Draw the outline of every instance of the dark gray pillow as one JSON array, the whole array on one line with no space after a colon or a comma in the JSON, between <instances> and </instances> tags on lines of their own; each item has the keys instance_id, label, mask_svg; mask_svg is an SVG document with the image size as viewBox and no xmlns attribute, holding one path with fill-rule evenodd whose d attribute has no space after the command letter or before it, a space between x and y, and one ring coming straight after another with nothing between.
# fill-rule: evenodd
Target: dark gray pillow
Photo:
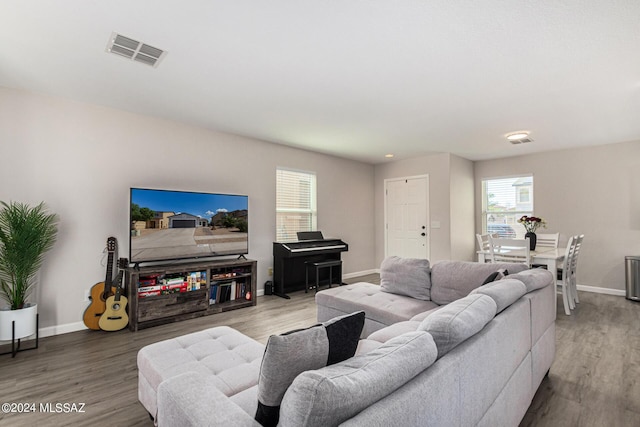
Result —
<instances>
[{"instance_id":1,"label":"dark gray pillow","mask_svg":"<svg viewBox=\"0 0 640 427\"><path fill-rule=\"evenodd\" d=\"M385 292L401 295L405 295L420 300L430 300L431 282L431 272L428 259L403 258L395 256L385 258L381 265L380 281L381 290Z\"/></svg>"},{"instance_id":2,"label":"dark gray pillow","mask_svg":"<svg viewBox=\"0 0 640 427\"><path fill-rule=\"evenodd\" d=\"M278 422L281 401L286 391L295 378L301 373L308 370L318 369L347 359L354 356L364 324L365 314L362 310L355 313L334 318L322 324L315 325L309 328L296 330L279 335L273 335L269 337L261 365L258 383L258 406L255 419L264 426L276 426Z\"/></svg>"},{"instance_id":3,"label":"dark gray pillow","mask_svg":"<svg viewBox=\"0 0 640 427\"><path fill-rule=\"evenodd\" d=\"M490 274L481 285L485 285L492 282L497 281L502 279L508 275L508 270L504 269L499 269L499 270Z\"/></svg>"}]
</instances>

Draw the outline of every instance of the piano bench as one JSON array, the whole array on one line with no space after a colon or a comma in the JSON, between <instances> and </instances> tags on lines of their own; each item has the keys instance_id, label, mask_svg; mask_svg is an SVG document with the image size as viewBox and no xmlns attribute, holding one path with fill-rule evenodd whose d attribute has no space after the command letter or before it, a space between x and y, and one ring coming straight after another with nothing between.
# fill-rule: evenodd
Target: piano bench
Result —
<instances>
[{"instance_id":1,"label":"piano bench","mask_svg":"<svg viewBox=\"0 0 640 427\"><path fill-rule=\"evenodd\" d=\"M310 288L309 279L309 268L313 268L315 275L315 288L316 293L320 284L320 270L324 268L329 268L329 289L332 283L333 277L333 267L339 267L339 279L338 284L342 283L342 260L330 260L328 261L318 261L320 262L306 261L305 264L305 293L307 293Z\"/></svg>"}]
</instances>

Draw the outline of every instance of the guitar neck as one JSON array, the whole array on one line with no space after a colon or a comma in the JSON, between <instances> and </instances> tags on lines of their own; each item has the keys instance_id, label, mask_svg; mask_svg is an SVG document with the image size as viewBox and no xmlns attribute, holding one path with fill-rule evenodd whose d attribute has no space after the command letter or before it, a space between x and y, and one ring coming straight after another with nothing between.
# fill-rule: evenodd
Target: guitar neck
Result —
<instances>
[{"instance_id":1,"label":"guitar neck","mask_svg":"<svg viewBox=\"0 0 640 427\"><path fill-rule=\"evenodd\" d=\"M109 252L108 256L106 272L105 285L105 291L104 289L105 294L109 293L112 286L113 278L113 253Z\"/></svg>"},{"instance_id":2,"label":"guitar neck","mask_svg":"<svg viewBox=\"0 0 640 427\"><path fill-rule=\"evenodd\" d=\"M103 295L105 299L111 294L111 290L113 281L113 264L114 256L116 249L116 241L115 237L109 237L107 241L107 246L108 256L106 270L105 284L104 288Z\"/></svg>"},{"instance_id":3,"label":"guitar neck","mask_svg":"<svg viewBox=\"0 0 640 427\"><path fill-rule=\"evenodd\" d=\"M116 301L120 301L121 297L122 285L121 287L124 271L120 269L119 274L117 280L115 284L116 288L116 291L114 296L114 300Z\"/></svg>"}]
</instances>

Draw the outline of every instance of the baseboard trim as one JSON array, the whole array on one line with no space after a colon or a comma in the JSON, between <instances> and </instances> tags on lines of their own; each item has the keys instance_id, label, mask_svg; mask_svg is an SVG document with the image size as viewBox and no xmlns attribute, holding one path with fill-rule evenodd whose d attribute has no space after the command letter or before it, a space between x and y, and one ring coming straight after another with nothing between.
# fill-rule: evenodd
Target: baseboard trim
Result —
<instances>
[{"instance_id":1,"label":"baseboard trim","mask_svg":"<svg viewBox=\"0 0 640 427\"><path fill-rule=\"evenodd\" d=\"M372 270L368 270L357 272L343 274L343 279L350 279L352 278L366 275L379 273L381 271L378 269L370 269Z\"/></svg>"},{"instance_id":2,"label":"baseboard trim","mask_svg":"<svg viewBox=\"0 0 640 427\"><path fill-rule=\"evenodd\" d=\"M39 329L39 337L41 338L73 332L88 329L84 323L85 322L74 322L74 323L52 326Z\"/></svg>"},{"instance_id":3,"label":"baseboard trim","mask_svg":"<svg viewBox=\"0 0 640 427\"><path fill-rule=\"evenodd\" d=\"M603 294L618 296L625 296L626 292L623 290L607 288L590 286L582 285L577 285L577 290L588 292Z\"/></svg>"}]
</instances>

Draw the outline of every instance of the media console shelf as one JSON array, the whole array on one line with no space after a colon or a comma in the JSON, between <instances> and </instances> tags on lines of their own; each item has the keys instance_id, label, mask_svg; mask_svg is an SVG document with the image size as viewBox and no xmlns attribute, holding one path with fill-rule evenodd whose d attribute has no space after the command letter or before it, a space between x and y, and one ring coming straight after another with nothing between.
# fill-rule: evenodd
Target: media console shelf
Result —
<instances>
[{"instance_id":1,"label":"media console shelf","mask_svg":"<svg viewBox=\"0 0 640 427\"><path fill-rule=\"evenodd\" d=\"M256 305L256 260L230 260L200 261L128 268L126 272L126 286L129 302L129 327L131 331L159 325Z\"/></svg>"}]
</instances>

